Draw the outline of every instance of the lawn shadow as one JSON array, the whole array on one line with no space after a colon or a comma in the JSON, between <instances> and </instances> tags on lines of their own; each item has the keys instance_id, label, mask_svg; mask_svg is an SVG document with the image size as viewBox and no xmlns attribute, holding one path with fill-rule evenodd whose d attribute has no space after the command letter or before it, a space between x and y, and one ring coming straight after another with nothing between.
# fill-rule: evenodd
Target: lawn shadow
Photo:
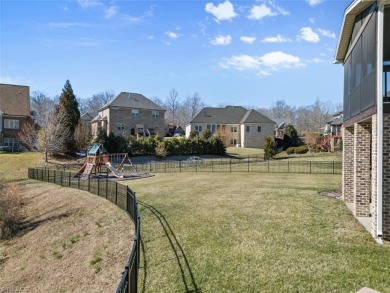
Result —
<instances>
[{"instance_id":1,"label":"lawn shadow","mask_svg":"<svg viewBox=\"0 0 390 293\"><path fill-rule=\"evenodd\" d=\"M137 202L155 215L164 231L165 234L168 239L171 248L174 254L179 268L181 273L181 277L186 293L200 293L201 289L197 285L193 274L187 258L184 251L171 227L163 214L154 207L141 201ZM141 248L143 256L143 270L144 276L142 284L142 288L141 292L145 292L146 288L147 272L148 265L146 259L146 251L141 237Z\"/></svg>"}]
</instances>

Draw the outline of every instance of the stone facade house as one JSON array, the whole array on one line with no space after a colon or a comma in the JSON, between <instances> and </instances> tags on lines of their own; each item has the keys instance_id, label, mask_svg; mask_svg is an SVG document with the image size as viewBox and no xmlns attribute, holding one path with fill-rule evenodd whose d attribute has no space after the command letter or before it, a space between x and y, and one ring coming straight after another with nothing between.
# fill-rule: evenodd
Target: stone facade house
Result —
<instances>
[{"instance_id":1,"label":"stone facade house","mask_svg":"<svg viewBox=\"0 0 390 293\"><path fill-rule=\"evenodd\" d=\"M4 84L0 84L0 146L10 148L18 147L17 135L22 126L27 120L31 119L30 106L30 96L29 87L27 86Z\"/></svg>"},{"instance_id":2,"label":"stone facade house","mask_svg":"<svg viewBox=\"0 0 390 293\"><path fill-rule=\"evenodd\" d=\"M115 135L128 134L138 136L154 136L158 134L162 138L166 131L164 121L164 115L166 111L155 103L141 94L124 92L123 91L100 109L96 117L91 120L92 132L93 136L96 136L98 128L101 127L106 130L108 136L112 131Z\"/></svg>"},{"instance_id":3,"label":"stone facade house","mask_svg":"<svg viewBox=\"0 0 390 293\"><path fill-rule=\"evenodd\" d=\"M254 110L248 110L240 106L227 106L224 108L218 108L206 107L201 110L186 127L186 137L190 137L190 131L196 130L200 136L206 129L210 130L213 134L219 134L224 140L226 145L235 146L239 146L247 148L263 148L264 143L264 139L267 135L273 137L276 123L262 114Z\"/></svg>"},{"instance_id":4,"label":"stone facade house","mask_svg":"<svg viewBox=\"0 0 390 293\"><path fill-rule=\"evenodd\" d=\"M335 58L336 62L344 64L344 96L343 119L343 147L342 198L352 210L355 216L362 221L368 223L370 232L374 238L390 239L390 98L389 91L390 85L390 0L380 1L354 0L345 10L342 26Z\"/></svg>"}]
</instances>

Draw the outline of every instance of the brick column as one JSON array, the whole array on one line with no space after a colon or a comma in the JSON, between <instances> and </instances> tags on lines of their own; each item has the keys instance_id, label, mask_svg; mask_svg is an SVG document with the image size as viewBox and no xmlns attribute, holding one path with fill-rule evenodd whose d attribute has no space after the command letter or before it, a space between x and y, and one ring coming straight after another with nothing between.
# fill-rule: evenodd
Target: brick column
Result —
<instances>
[{"instance_id":1,"label":"brick column","mask_svg":"<svg viewBox=\"0 0 390 293\"><path fill-rule=\"evenodd\" d=\"M390 240L390 113L384 113L383 122L383 181L382 186L383 190L382 195L382 233L383 239Z\"/></svg>"},{"instance_id":2,"label":"brick column","mask_svg":"<svg viewBox=\"0 0 390 293\"><path fill-rule=\"evenodd\" d=\"M371 166L370 162L371 150L371 122L362 122L360 123L355 123L354 128L354 198L354 215L358 217L369 217L370 215L371 180Z\"/></svg>"},{"instance_id":3,"label":"brick column","mask_svg":"<svg viewBox=\"0 0 390 293\"><path fill-rule=\"evenodd\" d=\"M342 128L343 136L343 153L342 186L342 196L344 201L351 204L354 200L353 192L354 186L354 178L353 174L354 170L354 127Z\"/></svg>"},{"instance_id":4,"label":"brick column","mask_svg":"<svg viewBox=\"0 0 390 293\"><path fill-rule=\"evenodd\" d=\"M377 122L378 124L377 118L377 114L372 115L372 123L371 138L372 142L371 147L371 156L372 160L371 169L371 201L370 212L372 217L371 228L371 232L370 230L371 235L375 238L377 237Z\"/></svg>"}]
</instances>

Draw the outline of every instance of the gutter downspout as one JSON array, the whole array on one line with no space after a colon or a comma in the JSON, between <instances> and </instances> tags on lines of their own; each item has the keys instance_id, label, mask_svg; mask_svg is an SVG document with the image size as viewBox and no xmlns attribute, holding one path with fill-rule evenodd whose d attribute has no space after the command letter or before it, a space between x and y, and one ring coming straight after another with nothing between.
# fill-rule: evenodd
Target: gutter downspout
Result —
<instances>
[{"instance_id":1,"label":"gutter downspout","mask_svg":"<svg viewBox=\"0 0 390 293\"><path fill-rule=\"evenodd\" d=\"M377 171L376 169L377 175L377 237L382 237L382 207L383 201L382 197L383 187L383 97L382 93L383 79L383 32L384 10L384 5L379 2L377 16L377 49L376 47L377 55L377 82L376 86L377 92Z\"/></svg>"}]
</instances>

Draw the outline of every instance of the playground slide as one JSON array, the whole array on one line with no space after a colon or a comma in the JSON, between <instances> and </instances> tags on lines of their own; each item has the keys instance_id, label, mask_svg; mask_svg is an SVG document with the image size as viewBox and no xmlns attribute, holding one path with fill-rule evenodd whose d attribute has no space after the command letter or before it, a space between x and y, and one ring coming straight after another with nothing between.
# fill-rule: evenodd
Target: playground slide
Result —
<instances>
[{"instance_id":1,"label":"playground slide","mask_svg":"<svg viewBox=\"0 0 390 293\"><path fill-rule=\"evenodd\" d=\"M123 178L123 176L118 174L118 173L114 166L111 165L110 162L106 162L105 164L110 171L112 172L115 177L119 178Z\"/></svg>"},{"instance_id":2,"label":"playground slide","mask_svg":"<svg viewBox=\"0 0 390 293\"><path fill-rule=\"evenodd\" d=\"M83 173L87 165L87 163L85 163L78 171L77 173L79 174Z\"/></svg>"}]
</instances>

